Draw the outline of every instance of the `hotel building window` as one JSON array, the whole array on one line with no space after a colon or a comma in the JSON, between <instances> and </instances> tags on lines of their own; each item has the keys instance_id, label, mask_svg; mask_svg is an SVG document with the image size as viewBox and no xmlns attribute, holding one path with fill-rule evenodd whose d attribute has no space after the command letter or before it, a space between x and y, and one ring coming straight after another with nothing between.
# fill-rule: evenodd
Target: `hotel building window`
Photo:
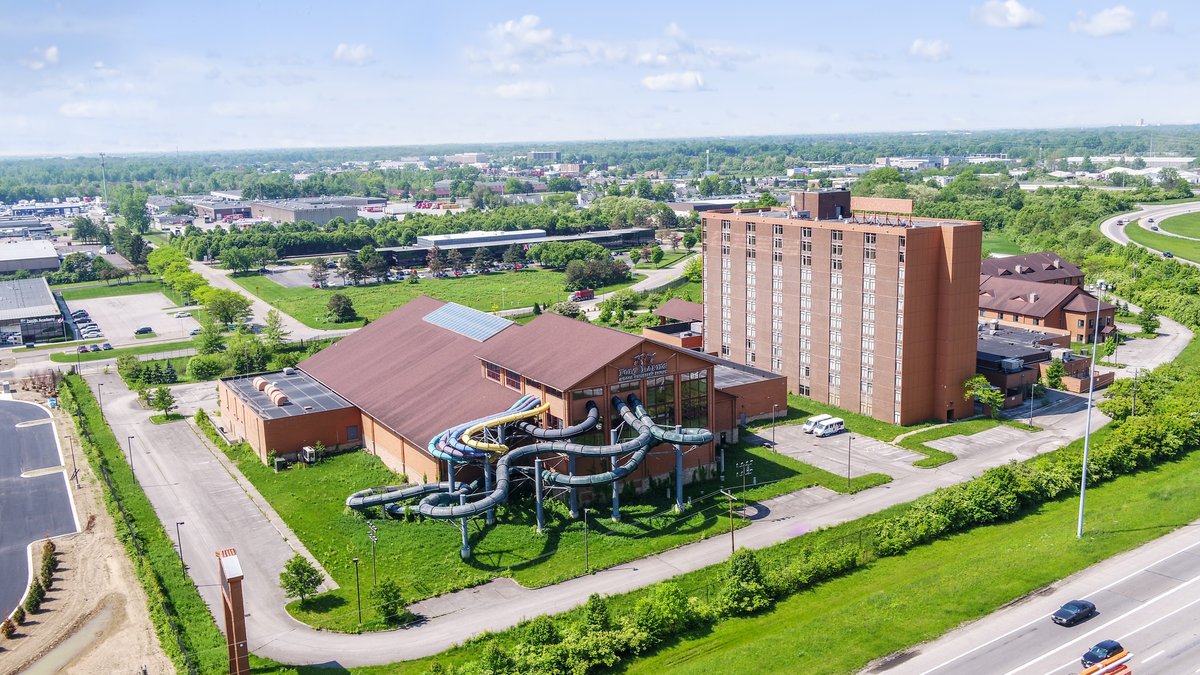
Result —
<instances>
[{"instance_id":1,"label":"hotel building window","mask_svg":"<svg viewBox=\"0 0 1200 675\"><path fill-rule=\"evenodd\" d=\"M876 234L872 233L864 233L864 252L863 254L864 260L872 260L876 259Z\"/></svg>"},{"instance_id":2,"label":"hotel building window","mask_svg":"<svg viewBox=\"0 0 1200 675\"><path fill-rule=\"evenodd\" d=\"M646 400L645 405L646 409L657 425L674 426L675 422L675 397L674 376L668 375L655 378L647 378L646 383Z\"/></svg>"},{"instance_id":3,"label":"hotel building window","mask_svg":"<svg viewBox=\"0 0 1200 675\"><path fill-rule=\"evenodd\" d=\"M684 373L680 375L681 403L683 416L681 423L684 427L695 428L708 428L708 378L706 369L689 373Z\"/></svg>"}]
</instances>

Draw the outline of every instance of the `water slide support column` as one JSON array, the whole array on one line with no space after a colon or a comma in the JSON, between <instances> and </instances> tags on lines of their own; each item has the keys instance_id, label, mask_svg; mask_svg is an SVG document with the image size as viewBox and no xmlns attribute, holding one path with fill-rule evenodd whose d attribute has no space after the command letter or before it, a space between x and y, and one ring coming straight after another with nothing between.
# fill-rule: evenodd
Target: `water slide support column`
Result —
<instances>
[{"instance_id":1,"label":"water slide support column","mask_svg":"<svg viewBox=\"0 0 1200 675\"><path fill-rule=\"evenodd\" d=\"M620 485L620 480L614 480L611 485L612 493L612 519L615 523L620 521L619 501ZM614 429L610 431L610 445L617 445L619 432ZM618 464L616 455L610 458L611 471L616 471Z\"/></svg>"},{"instance_id":2,"label":"water slide support column","mask_svg":"<svg viewBox=\"0 0 1200 675\"><path fill-rule=\"evenodd\" d=\"M462 542L460 550L460 557L464 560L471 558L471 549L468 538L468 519L464 516L460 521L460 526ZM459 495L459 505L466 504L466 494Z\"/></svg>"},{"instance_id":3,"label":"water slide support column","mask_svg":"<svg viewBox=\"0 0 1200 675\"><path fill-rule=\"evenodd\" d=\"M449 487L449 492L452 493L456 490L455 473L453 463L448 459L446 462L447 468Z\"/></svg>"},{"instance_id":4,"label":"water slide support column","mask_svg":"<svg viewBox=\"0 0 1200 675\"><path fill-rule=\"evenodd\" d=\"M569 488L569 508L570 516L573 520L579 517L578 500L578 492L574 485ZM570 455L568 459L569 463L569 476L574 477L576 472L576 459L574 455Z\"/></svg>"},{"instance_id":5,"label":"water slide support column","mask_svg":"<svg viewBox=\"0 0 1200 675\"><path fill-rule=\"evenodd\" d=\"M536 456L534 460L536 516L537 524L537 531L539 534L543 533L544 525L543 492L542 465L542 459Z\"/></svg>"},{"instance_id":6,"label":"water slide support column","mask_svg":"<svg viewBox=\"0 0 1200 675\"><path fill-rule=\"evenodd\" d=\"M678 514L684 512L683 495L683 455L681 445L675 443L674 447L675 452L676 494L676 502L675 509ZM675 430L677 434L681 434L683 428L679 425L676 425Z\"/></svg>"}]
</instances>

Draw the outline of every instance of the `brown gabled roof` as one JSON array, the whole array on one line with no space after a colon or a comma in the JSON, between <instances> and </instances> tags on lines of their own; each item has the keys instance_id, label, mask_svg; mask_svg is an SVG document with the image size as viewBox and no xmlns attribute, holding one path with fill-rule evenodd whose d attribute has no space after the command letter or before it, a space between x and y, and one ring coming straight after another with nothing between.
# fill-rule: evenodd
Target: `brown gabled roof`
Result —
<instances>
[{"instance_id":1,"label":"brown gabled roof","mask_svg":"<svg viewBox=\"0 0 1200 675\"><path fill-rule=\"evenodd\" d=\"M1082 272L1076 265L1063 259L1053 252L1043 252L1024 255L981 259L981 275L1015 278L1033 282L1048 282L1084 276Z\"/></svg>"},{"instance_id":2,"label":"brown gabled roof","mask_svg":"<svg viewBox=\"0 0 1200 675\"><path fill-rule=\"evenodd\" d=\"M507 329L480 346L477 352L478 357L560 390L566 390L631 349L643 343L645 339L617 330L594 325L547 312L527 325Z\"/></svg>"},{"instance_id":3,"label":"brown gabled roof","mask_svg":"<svg viewBox=\"0 0 1200 675\"><path fill-rule=\"evenodd\" d=\"M1097 310L1097 302L1099 302L1100 310L1105 311L1115 309L1114 305L1101 301L1085 292L1080 292L1067 303L1063 308L1066 311L1081 313L1095 313Z\"/></svg>"},{"instance_id":4,"label":"brown gabled roof","mask_svg":"<svg viewBox=\"0 0 1200 675\"><path fill-rule=\"evenodd\" d=\"M985 276L981 276L979 296L979 308L1000 312L1013 313L1044 319L1058 309L1075 294L1084 292L1075 285L1040 283L1007 277Z\"/></svg>"},{"instance_id":5,"label":"brown gabled roof","mask_svg":"<svg viewBox=\"0 0 1200 675\"><path fill-rule=\"evenodd\" d=\"M703 320L703 305L678 298L672 298L654 310L653 313L659 316L683 322L694 322Z\"/></svg>"},{"instance_id":6,"label":"brown gabled roof","mask_svg":"<svg viewBox=\"0 0 1200 675\"><path fill-rule=\"evenodd\" d=\"M521 394L482 377L476 350L517 327L511 324L483 343L459 333L428 322L423 318L447 303L424 296L420 296L299 364L299 368L399 435L424 447L433 436L454 425L507 409Z\"/></svg>"}]
</instances>

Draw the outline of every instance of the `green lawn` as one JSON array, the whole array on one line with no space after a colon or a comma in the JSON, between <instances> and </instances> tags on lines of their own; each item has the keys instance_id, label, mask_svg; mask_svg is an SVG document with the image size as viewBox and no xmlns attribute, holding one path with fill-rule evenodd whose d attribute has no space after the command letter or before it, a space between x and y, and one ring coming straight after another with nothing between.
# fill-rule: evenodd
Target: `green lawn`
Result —
<instances>
[{"instance_id":1,"label":"green lawn","mask_svg":"<svg viewBox=\"0 0 1200 675\"><path fill-rule=\"evenodd\" d=\"M117 358L124 355L140 355L170 352L175 350L192 349L195 345L194 341L189 339L180 341L168 342L154 344L140 345L84 354L77 354L75 350L54 353L50 355L50 360L57 363L75 363L78 357L78 362L85 362ZM100 340L91 342L104 342Z\"/></svg>"},{"instance_id":2,"label":"green lawn","mask_svg":"<svg viewBox=\"0 0 1200 675\"><path fill-rule=\"evenodd\" d=\"M147 333L134 334L135 339L141 340L154 338L158 337L156 333L152 332Z\"/></svg>"},{"instance_id":3,"label":"green lawn","mask_svg":"<svg viewBox=\"0 0 1200 675\"><path fill-rule=\"evenodd\" d=\"M170 423L183 420L186 417L177 413L171 413L167 414L157 414L153 415L149 418L152 423L158 425Z\"/></svg>"},{"instance_id":4,"label":"green lawn","mask_svg":"<svg viewBox=\"0 0 1200 675\"><path fill-rule=\"evenodd\" d=\"M1200 262L1200 240L1184 239L1146 230L1134 221L1128 224L1125 229L1126 233L1132 241L1144 246L1160 251L1170 251L1174 256L1196 262Z\"/></svg>"},{"instance_id":5,"label":"green lawn","mask_svg":"<svg viewBox=\"0 0 1200 675\"><path fill-rule=\"evenodd\" d=\"M1158 224L1162 230L1168 232L1182 236L1196 239L1200 239L1200 213L1189 213L1167 218L1159 222Z\"/></svg>"},{"instance_id":6,"label":"green lawn","mask_svg":"<svg viewBox=\"0 0 1200 675\"><path fill-rule=\"evenodd\" d=\"M906 427L880 421L868 416L845 410L788 392L788 407L786 413L780 408L775 424L788 424L803 421L810 417L820 414L830 414L843 418L848 431L889 442L901 434L935 424L937 422L926 422ZM770 427L773 423L768 419L750 422L749 428L756 432Z\"/></svg>"},{"instance_id":7,"label":"green lawn","mask_svg":"<svg viewBox=\"0 0 1200 675\"><path fill-rule=\"evenodd\" d=\"M694 254L694 252L682 249L675 251L664 249L664 258L657 264L644 260L635 266L635 269L661 269L672 265Z\"/></svg>"},{"instance_id":8,"label":"green lawn","mask_svg":"<svg viewBox=\"0 0 1200 675\"><path fill-rule=\"evenodd\" d=\"M359 316L374 320L420 295L426 295L445 301L454 302L484 311L492 311L503 308L529 307L537 302L547 306L566 299L564 273L546 270L531 269L519 271L468 276L448 279L422 279L417 283L401 281L365 286L326 289L286 288L259 275L235 276L233 280L250 292L310 327L328 329L353 327L359 323L338 324L326 318L328 298L335 293L343 293L350 297ZM636 274L633 281L596 290L606 292L627 286L639 278Z\"/></svg>"},{"instance_id":9,"label":"green lawn","mask_svg":"<svg viewBox=\"0 0 1200 675\"><path fill-rule=\"evenodd\" d=\"M1018 255L1023 253L1022 249L1002 232L997 230L983 231L982 248L992 253L996 253L1006 255Z\"/></svg>"},{"instance_id":10,"label":"green lawn","mask_svg":"<svg viewBox=\"0 0 1200 675\"><path fill-rule=\"evenodd\" d=\"M570 519L563 502L546 503L546 534L534 533L534 506L529 495L518 495L510 505L497 510L498 524L487 527L480 518L471 519L469 528L474 557L466 562L459 558L460 531L445 522L377 518L379 573L400 583L409 602L481 583L498 576L510 576L527 587L551 584L583 574L583 522ZM302 605L297 601L288 606L294 616L314 626L351 632L356 626L353 557L369 562L371 554L364 516L343 507L346 495L367 487L398 483L399 479L374 456L359 451L340 455L311 466L299 465L277 474L242 447L235 447L228 452L245 476L252 482L342 588ZM589 531L590 564L593 569L608 567L703 538L728 532L727 504L717 492L719 481L715 478L684 488L691 505L681 517L672 513L665 489L642 495L624 494L621 504L622 522L612 523L607 505L593 510ZM817 484L845 493L845 479L762 448L745 446L730 449L726 466L751 459L754 473L744 498L761 500ZM890 477L874 474L854 479L851 489L857 491L889 481ZM374 611L364 606L364 624L367 629L381 628ZM730 473L726 483L740 493L741 481ZM368 562L364 581L369 584L371 569Z\"/></svg>"},{"instance_id":11,"label":"green lawn","mask_svg":"<svg viewBox=\"0 0 1200 675\"><path fill-rule=\"evenodd\" d=\"M65 289L61 291L64 300L69 301L150 293L163 291L163 285L156 281L139 281L126 283L110 285L105 284Z\"/></svg>"},{"instance_id":12,"label":"green lawn","mask_svg":"<svg viewBox=\"0 0 1200 675\"><path fill-rule=\"evenodd\" d=\"M1194 476L1200 468L1200 452L1187 458L1138 475L1123 477L1088 492L1088 529L1083 541L1075 538L1076 497L1054 502L1015 522L980 528L917 548L902 556L879 560L867 568L782 601L773 610L758 616L721 622L705 634L686 639L632 664L628 673L706 673L718 672L767 673L813 669L828 673L856 672L872 660L936 637L963 622L978 618L1076 571L1165 534L1200 517L1200 491L1194 490ZM1032 600L1047 605L1047 614L1053 609L1049 600Z\"/></svg>"}]
</instances>

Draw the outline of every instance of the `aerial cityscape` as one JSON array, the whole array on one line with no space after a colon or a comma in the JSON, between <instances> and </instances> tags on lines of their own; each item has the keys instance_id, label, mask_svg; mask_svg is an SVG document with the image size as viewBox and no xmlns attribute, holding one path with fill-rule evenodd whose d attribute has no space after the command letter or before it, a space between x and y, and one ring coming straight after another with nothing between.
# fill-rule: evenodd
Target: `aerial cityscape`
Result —
<instances>
[{"instance_id":1,"label":"aerial cityscape","mask_svg":"<svg viewBox=\"0 0 1200 675\"><path fill-rule=\"evenodd\" d=\"M618 673L1107 674L1200 672L1200 196L1200 61L1189 38L1200 30L1200 6L1177 2L982 0L946 5L657 3L646 6L412 6L364 0L338 4L67 2L3 6L0 209L0 673L392 673L473 675Z\"/></svg>"}]
</instances>

